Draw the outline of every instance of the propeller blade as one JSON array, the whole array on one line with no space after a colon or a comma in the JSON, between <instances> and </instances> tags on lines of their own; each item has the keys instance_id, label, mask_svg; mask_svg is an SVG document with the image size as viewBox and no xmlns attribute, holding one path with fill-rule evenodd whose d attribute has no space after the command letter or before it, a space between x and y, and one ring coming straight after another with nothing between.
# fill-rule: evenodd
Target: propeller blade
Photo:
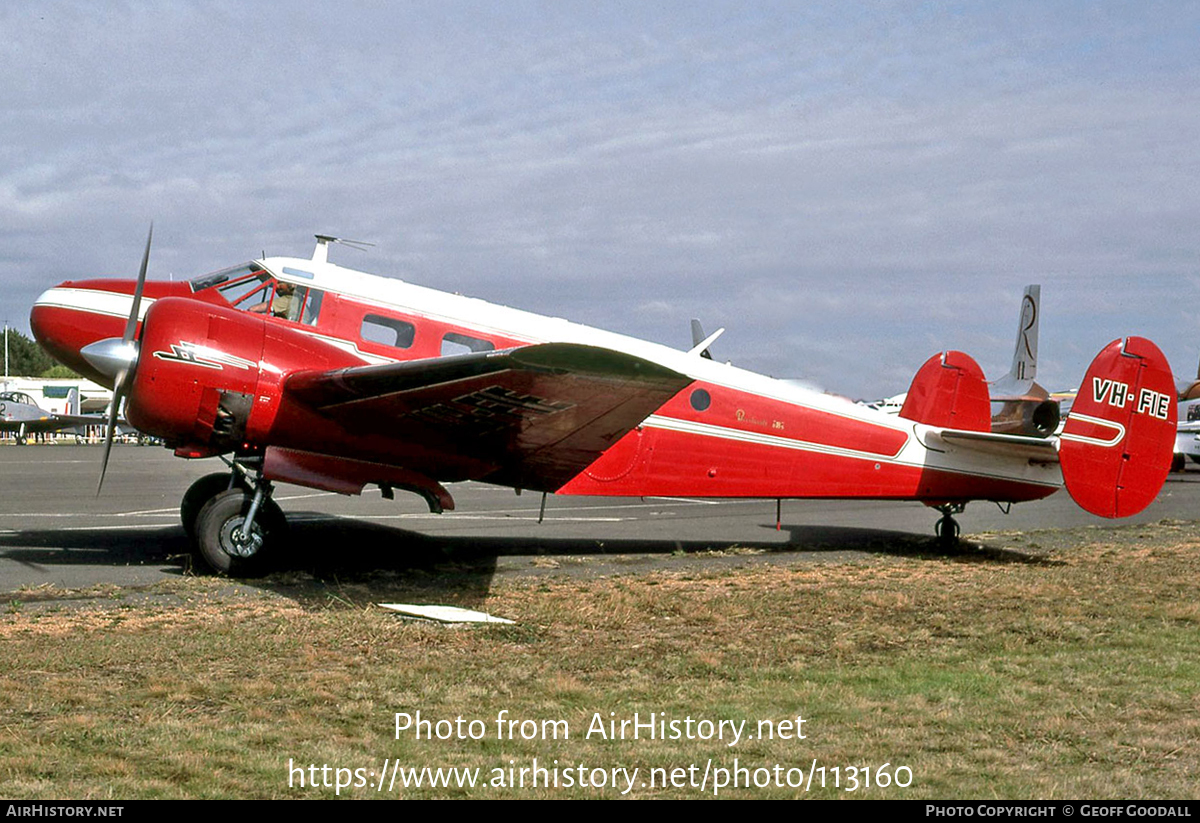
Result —
<instances>
[{"instance_id":1,"label":"propeller blade","mask_svg":"<svg viewBox=\"0 0 1200 823\"><path fill-rule=\"evenodd\" d=\"M142 295L147 272L153 232L153 223L151 223L136 285L130 313L122 340L127 350L132 347L134 354L128 366L119 370L116 375L113 386L113 400L109 411L101 469L96 494L98 498L102 489L115 432L121 403L128 392L128 381L136 364L136 345L133 340L137 325Z\"/></svg>"},{"instance_id":2,"label":"propeller blade","mask_svg":"<svg viewBox=\"0 0 1200 823\"><path fill-rule=\"evenodd\" d=\"M101 469L97 487L96 496L99 497L103 486L110 453L114 438L120 402L122 398L120 390L124 388L122 384L128 372L123 372L117 376L117 380L114 384L114 394L107 422Z\"/></svg>"},{"instance_id":3,"label":"propeller blade","mask_svg":"<svg viewBox=\"0 0 1200 823\"><path fill-rule=\"evenodd\" d=\"M150 226L146 244L137 282L130 315L122 339L127 342L132 341L138 320L138 316L147 270L153 231L153 221Z\"/></svg>"}]
</instances>

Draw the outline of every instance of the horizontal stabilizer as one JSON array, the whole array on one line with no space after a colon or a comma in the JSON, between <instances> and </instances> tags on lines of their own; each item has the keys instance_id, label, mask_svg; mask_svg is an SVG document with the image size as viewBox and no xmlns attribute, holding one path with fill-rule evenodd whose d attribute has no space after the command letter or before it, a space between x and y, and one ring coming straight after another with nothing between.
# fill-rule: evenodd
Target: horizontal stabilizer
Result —
<instances>
[{"instance_id":1,"label":"horizontal stabilizer","mask_svg":"<svg viewBox=\"0 0 1200 823\"><path fill-rule=\"evenodd\" d=\"M970 356L958 351L947 351L929 358L917 373L908 391L899 416L924 424L945 428L974 431L991 431L991 412L988 388L981 368Z\"/></svg>"},{"instance_id":2,"label":"horizontal stabilizer","mask_svg":"<svg viewBox=\"0 0 1200 823\"><path fill-rule=\"evenodd\" d=\"M1176 432L1176 396L1172 374L1164 354L1150 341L1136 336L1112 342L1095 357L1085 376L1061 435L1060 458L1064 482L1073 499L1085 510L1104 517L1126 517L1140 512L1156 497L1170 469Z\"/></svg>"},{"instance_id":3,"label":"horizontal stabilizer","mask_svg":"<svg viewBox=\"0 0 1200 823\"><path fill-rule=\"evenodd\" d=\"M1053 439L1044 439L1030 436L974 431L940 430L931 434L930 440L939 439L946 443L982 453L1006 457L1022 457L1036 463L1054 463L1059 461L1056 445Z\"/></svg>"}]
</instances>

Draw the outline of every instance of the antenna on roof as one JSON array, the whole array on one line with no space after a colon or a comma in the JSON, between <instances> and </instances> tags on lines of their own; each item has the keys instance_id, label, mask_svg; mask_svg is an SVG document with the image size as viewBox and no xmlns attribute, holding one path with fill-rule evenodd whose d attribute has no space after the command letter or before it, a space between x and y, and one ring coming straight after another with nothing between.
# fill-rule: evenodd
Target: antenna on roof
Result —
<instances>
[{"instance_id":1,"label":"antenna on roof","mask_svg":"<svg viewBox=\"0 0 1200 823\"><path fill-rule=\"evenodd\" d=\"M375 244L369 242L340 238L328 235L316 234L317 244L313 256L313 261L322 263L327 262L329 245L335 243L345 245L364 252L367 248L374 247Z\"/></svg>"}]
</instances>

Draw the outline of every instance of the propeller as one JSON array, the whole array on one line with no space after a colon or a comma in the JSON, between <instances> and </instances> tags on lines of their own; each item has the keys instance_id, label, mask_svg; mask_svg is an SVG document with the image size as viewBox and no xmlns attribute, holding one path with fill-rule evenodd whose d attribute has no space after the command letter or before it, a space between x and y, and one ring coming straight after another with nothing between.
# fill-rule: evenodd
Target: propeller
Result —
<instances>
[{"instance_id":1,"label":"propeller","mask_svg":"<svg viewBox=\"0 0 1200 823\"><path fill-rule=\"evenodd\" d=\"M136 285L129 317L122 337L101 340L82 348L80 353L101 372L114 378L113 397L107 420L107 429L100 473L96 495L99 496L102 488L116 428L117 418L122 401L128 393L128 383L138 360L138 345L134 338L146 276L153 232L153 223L151 223Z\"/></svg>"}]
</instances>

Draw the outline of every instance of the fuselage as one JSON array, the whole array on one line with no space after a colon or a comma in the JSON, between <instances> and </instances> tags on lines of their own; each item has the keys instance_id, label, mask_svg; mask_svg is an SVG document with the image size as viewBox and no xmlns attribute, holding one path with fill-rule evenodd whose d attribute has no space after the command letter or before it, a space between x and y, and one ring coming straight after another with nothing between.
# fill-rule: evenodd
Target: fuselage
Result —
<instances>
[{"instance_id":1,"label":"fuselage","mask_svg":"<svg viewBox=\"0 0 1200 823\"><path fill-rule=\"evenodd\" d=\"M687 376L693 382L603 453L593 464L554 491L565 494L733 497L914 499L932 504L979 499L1016 502L1048 496L1063 484L1058 464L944 446L929 449L929 426L673 348L555 318L340 267L316 256L312 259L272 257L181 283L146 282L140 317L158 301L178 297L208 304L216 320L238 310L260 317L267 328L287 329L312 341L310 352L294 345L246 367L281 376L300 370L436 358L462 352L508 349L541 342L566 342L614 350L649 360ZM37 340L58 360L100 382L110 382L79 354L89 343L121 335L132 304L133 281L97 280L62 283L39 296L30 319ZM288 412L286 407L248 434L250 447L282 446L405 465L419 459L417 446L378 436L364 437L335 424ZM419 466L440 480L490 479L466 457L441 467ZM264 405L279 399L259 389Z\"/></svg>"}]
</instances>

